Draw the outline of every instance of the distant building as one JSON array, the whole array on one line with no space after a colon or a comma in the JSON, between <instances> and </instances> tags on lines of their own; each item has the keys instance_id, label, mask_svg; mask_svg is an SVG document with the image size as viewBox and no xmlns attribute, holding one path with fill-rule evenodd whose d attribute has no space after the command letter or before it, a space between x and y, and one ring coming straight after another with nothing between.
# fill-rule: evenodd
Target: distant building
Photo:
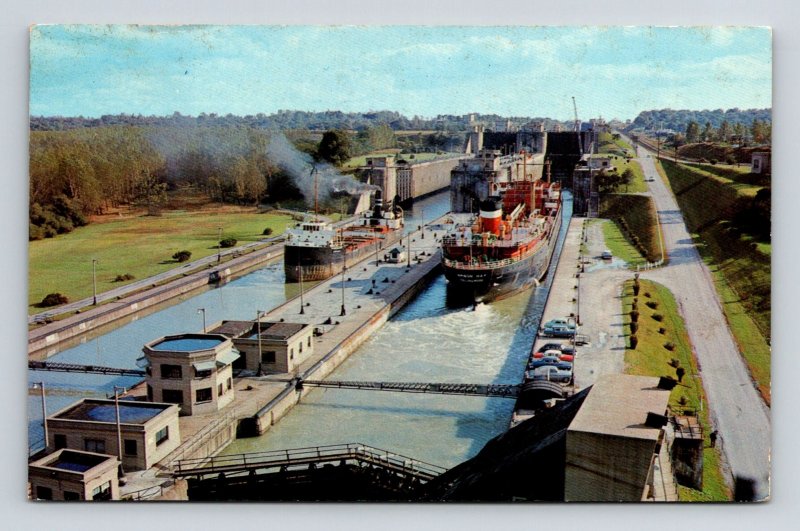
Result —
<instances>
[{"instance_id":1,"label":"distant building","mask_svg":"<svg viewBox=\"0 0 800 531\"><path fill-rule=\"evenodd\" d=\"M314 327L308 324L300 323L240 321L223 321L212 329L211 333L224 335L230 338L242 357L238 361L237 366L250 371L261 371L267 373L293 373L300 364L313 355L314 349L313 333Z\"/></svg>"},{"instance_id":2,"label":"distant building","mask_svg":"<svg viewBox=\"0 0 800 531\"><path fill-rule=\"evenodd\" d=\"M147 395L149 400L166 402L181 405L181 415L204 414L220 410L234 400L234 390L232 384L232 364L239 358L239 354L233 347L233 343L228 337L218 334L183 334L160 338L145 345L143 349L144 357L139 359L138 364L146 368Z\"/></svg>"},{"instance_id":3,"label":"distant building","mask_svg":"<svg viewBox=\"0 0 800 531\"><path fill-rule=\"evenodd\" d=\"M768 175L771 174L771 152L753 152L751 160L751 173Z\"/></svg>"},{"instance_id":4,"label":"distant building","mask_svg":"<svg viewBox=\"0 0 800 531\"><path fill-rule=\"evenodd\" d=\"M165 457L180 444L180 430L178 420L178 407L172 404L119 400L120 431L123 446L122 463L125 471L147 469ZM85 398L47 418L48 434L47 448L59 450L64 448L100 454L119 455L116 408L114 400Z\"/></svg>"},{"instance_id":5,"label":"distant building","mask_svg":"<svg viewBox=\"0 0 800 531\"><path fill-rule=\"evenodd\" d=\"M80 500L90 501L109 500L116 500L120 499L118 474L119 460L114 456L68 449L61 449L29 464L28 469L28 480L30 487L30 495L32 499L65 501Z\"/></svg>"}]
</instances>

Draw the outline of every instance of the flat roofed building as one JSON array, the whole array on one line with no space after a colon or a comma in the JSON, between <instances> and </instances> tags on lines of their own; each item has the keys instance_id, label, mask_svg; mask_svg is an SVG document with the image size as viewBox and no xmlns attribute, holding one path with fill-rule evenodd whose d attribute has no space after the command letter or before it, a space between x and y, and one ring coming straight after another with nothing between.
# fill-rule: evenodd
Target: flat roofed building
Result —
<instances>
[{"instance_id":1,"label":"flat roofed building","mask_svg":"<svg viewBox=\"0 0 800 531\"><path fill-rule=\"evenodd\" d=\"M147 469L165 457L180 444L180 433L177 406L173 404L119 400L120 429L123 448L122 463L125 471ZM119 455L116 419L116 409L114 400L86 398L48 417L48 448L57 450L65 448L102 454Z\"/></svg>"},{"instance_id":2,"label":"flat roofed building","mask_svg":"<svg viewBox=\"0 0 800 531\"><path fill-rule=\"evenodd\" d=\"M31 499L68 501L75 500L116 500L120 499L118 475L119 460L114 456L68 449L61 449L29 464L28 469L28 479Z\"/></svg>"},{"instance_id":3,"label":"flat roofed building","mask_svg":"<svg viewBox=\"0 0 800 531\"><path fill-rule=\"evenodd\" d=\"M243 369L273 373L292 373L300 364L311 356L314 350L313 329L312 325L301 323L240 321L224 321L214 328L211 332L228 335L244 359ZM261 337L259 354L259 332Z\"/></svg>"},{"instance_id":4,"label":"flat roofed building","mask_svg":"<svg viewBox=\"0 0 800 531\"><path fill-rule=\"evenodd\" d=\"M663 439L663 426L648 421L648 415L657 420L667 412L670 391L658 387L659 378L627 375L605 375L596 382L567 430L564 501L641 501L652 478L653 465Z\"/></svg>"},{"instance_id":5,"label":"flat roofed building","mask_svg":"<svg viewBox=\"0 0 800 531\"><path fill-rule=\"evenodd\" d=\"M234 393L232 382L232 364L240 357L230 338L220 334L184 334L159 338L143 347L144 357L139 359L139 365L146 368L147 395L149 400L178 404L181 406L181 415L204 414L220 410L233 401Z\"/></svg>"}]
</instances>

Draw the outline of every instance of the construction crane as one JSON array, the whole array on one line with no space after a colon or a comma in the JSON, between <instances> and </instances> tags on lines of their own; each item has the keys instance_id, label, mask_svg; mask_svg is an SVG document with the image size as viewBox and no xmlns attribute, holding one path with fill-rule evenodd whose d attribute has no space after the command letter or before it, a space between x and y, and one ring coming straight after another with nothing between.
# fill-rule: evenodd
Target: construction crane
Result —
<instances>
[{"instance_id":1,"label":"construction crane","mask_svg":"<svg viewBox=\"0 0 800 531\"><path fill-rule=\"evenodd\" d=\"M574 124L573 128L574 132L580 132L580 123L578 117L576 102L576 100L574 96L572 96L573 107L574 111Z\"/></svg>"}]
</instances>

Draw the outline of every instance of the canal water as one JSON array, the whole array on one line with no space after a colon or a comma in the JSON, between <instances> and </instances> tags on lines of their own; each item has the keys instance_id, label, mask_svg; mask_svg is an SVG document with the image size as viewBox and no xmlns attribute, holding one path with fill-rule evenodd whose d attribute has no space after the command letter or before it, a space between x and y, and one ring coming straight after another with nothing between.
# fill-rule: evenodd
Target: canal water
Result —
<instances>
[{"instance_id":1,"label":"canal water","mask_svg":"<svg viewBox=\"0 0 800 531\"><path fill-rule=\"evenodd\" d=\"M494 383L519 383L546 301L553 275L549 274L542 285L511 298L475 308L448 307L445 278L441 274L413 301L381 329L328 378L339 380L421 382ZM514 404L513 399L465 397L332 389L315 389L285 417L261 437L237 440L223 451L225 455L292 448L358 442L446 467L451 467L475 455L489 440L508 428ZM572 203L565 198L562 228L551 270L555 267L568 228Z\"/></svg>"},{"instance_id":2,"label":"canal water","mask_svg":"<svg viewBox=\"0 0 800 531\"><path fill-rule=\"evenodd\" d=\"M243 320L254 319L258 311L270 310L300 293L298 284L285 284L282 260L278 260L228 283L196 292L174 299L157 312L141 317L105 333L87 335L85 341L51 356L48 360L53 362L87 364L136 369L135 362L140 355L144 344L161 336L200 331L203 326L203 316L197 309L204 308L207 325L222 320ZM28 371L29 387L35 383L44 382L46 393L46 407L49 415L85 397L105 397L114 394L114 386L130 387L141 379L133 377L117 377L89 374ZM442 192L423 199L406 211L406 231L414 230L423 220L430 221L446 213L449 206L449 192ZM31 446L38 447L43 439L41 390L30 388L27 401L29 442Z\"/></svg>"}]
</instances>

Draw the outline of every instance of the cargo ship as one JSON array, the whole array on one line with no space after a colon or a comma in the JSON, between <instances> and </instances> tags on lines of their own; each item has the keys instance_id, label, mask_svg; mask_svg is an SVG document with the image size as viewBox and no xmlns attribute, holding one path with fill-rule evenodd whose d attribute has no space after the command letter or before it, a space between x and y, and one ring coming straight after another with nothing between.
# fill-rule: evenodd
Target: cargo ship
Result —
<instances>
[{"instance_id":1,"label":"cargo ship","mask_svg":"<svg viewBox=\"0 0 800 531\"><path fill-rule=\"evenodd\" d=\"M479 202L479 214L450 214L453 226L442 241L442 264L448 283L448 292L473 303L494 301L508 297L532 286L545 276L557 241L561 223L561 184L549 182L549 171L548 180L534 180L528 178L504 183L497 195L492 195Z\"/></svg>"},{"instance_id":2,"label":"cargo ship","mask_svg":"<svg viewBox=\"0 0 800 531\"><path fill-rule=\"evenodd\" d=\"M372 253L377 255L380 250L388 247L402 238L404 223L403 209L398 206L385 211L379 190L376 194L374 207L371 211L363 213L354 223L338 228L316 216L311 220L298 223L295 227L287 230L284 254L284 269L287 282L323 280L341 272L343 268L348 267L364 259Z\"/></svg>"}]
</instances>

